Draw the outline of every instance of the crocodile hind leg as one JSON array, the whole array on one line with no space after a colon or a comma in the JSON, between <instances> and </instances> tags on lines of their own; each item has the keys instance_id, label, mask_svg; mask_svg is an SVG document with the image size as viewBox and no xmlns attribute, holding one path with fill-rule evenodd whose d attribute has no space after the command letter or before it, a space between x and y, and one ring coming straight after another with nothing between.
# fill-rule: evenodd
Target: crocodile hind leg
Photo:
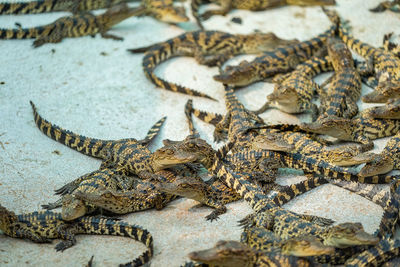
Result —
<instances>
[{"instance_id":1,"label":"crocodile hind leg","mask_svg":"<svg viewBox=\"0 0 400 267\"><path fill-rule=\"evenodd\" d=\"M214 141L218 143L222 141L227 139L227 132L229 127L231 116L230 112L227 112L222 121L217 124L214 130L214 135L213 133L214 139Z\"/></svg>"},{"instance_id":2,"label":"crocodile hind leg","mask_svg":"<svg viewBox=\"0 0 400 267\"><path fill-rule=\"evenodd\" d=\"M63 37L63 35L60 27L62 26L60 24L56 24L50 34L47 32L45 32L38 36L34 42L33 43L34 48L40 47L41 46L46 43L58 43L62 41Z\"/></svg>"},{"instance_id":3,"label":"crocodile hind leg","mask_svg":"<svg viewBox=\"0 0 400 267\"><path fill-rule=\"evenodd\" d=\"M64 240L60 242L55 246L56 251L60 251L62 252L67 249L71 247L76 244L76 241L74 231L75 229L70 227L70 226L64 224L58 227L57 226L57 230L59 237L60 238Z\"/></svg>"}]
</instances>

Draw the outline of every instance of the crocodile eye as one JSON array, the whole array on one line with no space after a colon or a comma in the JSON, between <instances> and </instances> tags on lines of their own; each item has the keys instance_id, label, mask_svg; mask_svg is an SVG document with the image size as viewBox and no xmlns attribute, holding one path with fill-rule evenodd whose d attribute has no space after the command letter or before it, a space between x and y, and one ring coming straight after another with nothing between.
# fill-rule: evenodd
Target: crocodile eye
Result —
<instances>
[{"instance_id":1,"label":"crocodile eye","mask_svg":"<svg viewBox=\"0 0 400 267\"><path fill-rule=\"evenodd\" d=\"M189 143L188 146L190 148L194 148L197 146L195 144L191 143Z\"/></svg>"},{"instance_id":2,"label":"crocodile eye","mask_svg":"<svg viewBox=\"0 0 400 267\"><path fill-rule=\"evenodd\" d=\"M309 242L305 240L303 240L299 243L304 246L309 245Z\"/></svg>"}]
</instances>

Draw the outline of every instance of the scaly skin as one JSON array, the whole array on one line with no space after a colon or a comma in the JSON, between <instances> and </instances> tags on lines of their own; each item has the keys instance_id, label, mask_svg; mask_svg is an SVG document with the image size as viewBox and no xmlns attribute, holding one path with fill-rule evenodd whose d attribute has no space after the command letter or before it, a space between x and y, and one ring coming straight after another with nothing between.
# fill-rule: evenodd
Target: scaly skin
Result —
<instances>
[{"instance_id":1,"label":"scaly skin","mask_svg":"<svg viewBox=\"0 0 400 267\"><path fill-rule=\"evenodd\" d=\"M192 252L187 256L192 260L204 263L207 266L218 267L239 267L262 266L291 267L302 267L317 266L306 258L301 257L289 256L275 252L271 252L257 251L238 241L218 241L214 248L205 250Z\"/></svg>"},{"instance_id":2,"label":"scaly skin","mask_svg":"<svg viewBox=\"0 0 400 267\"><path fill-rule=\"evenodd\" d=\"M184 22L188 21L189 19L186 15L186 10L182 7L173 7L173 0L141 0L141 7L147 9L143 15L151 16L160 21L173 24Z\"/></svg>"},{"instance_id":3,"label":"scaly skin","mask_svg":"<svg viewBox=\"0 0 400 267\"><path fill-rule=\"evenodd\" d=\"M195 96L205 97L214 100L213 98L205 94L180 85L174 84L156 76L154 72L157 66L168 59L178 56L193 56L201 64L211 66L220 65L233 56L240 54L253 54L265 51L271 51L277 47L297 43L297 40L285 40L278 38L274 33L258 33L246 35L234 35L227 33L216 31L196 31L183 34L169 40L146 47L127 50L133 53L139 53L146 52L142 62L142 66L145 74L150 81L157 86L167 90Z\"/></svg>"},{"instance_id":4,"label":"scaly skin","mask_svg":"<svg viewBox=\"0 0 400 267\"><path fill-rule=\"evenodd\" d=\"M400 133L398 133L388 141L385 147L376 159L366 164L360 171L360 175L365 176L387 173L394 169L400 169Z\"/></svg>"},{"instance_id":5,"label":"scaly skin","mask_svg":"<svg viewBox=\"0 0 400 267\"><path fill-rule=\"evenodd\" d=\"M219 215L226 213L226 208L222 200L219 196L217 189L206 183L200 178L184 177L180 177L169 183L160 183L155 187L162 192L164 192L173 195L177 195L198 201L201 204L211 207L215 209L210 215L206 216L206 219L212 221L218 219Z\"/></svg>"},{"instance_id":6,"label":"scaly skin","mask_svg":"<svg viewBox=\"0 0 400 267\"><path fill-rule=\"evenodd\" d=\"M329 118L321 120L315 123L301 123L300 128L305 131L321 134L325 134L345 141L351 141L361 143L361 150L362 152L370 150L375 146L371 140L395 135L400 129L400 120L390 119L376 119L372 118L362 113L361 116L352 119L344 118Z\"/></svg>"},{"instance_id":7,"label":"scaly skin","mask_svg":"<svg viewBox=\"0 0 400 267\"><path fill-rule=\"evenodd\" d=\"M323 245L319 240L314 237L310 236L306 236L298 238L292 238L284 240L278 237L272 232L263 228L253 227L244 229L242 233L240 242L247 244L250 248L258 250L275 252L277 251L281 253L286 255L290 255L299 257L303 257L327 254L333 253L335 248Z\"/></svg>"},{"instance_id":8,"label":"scaly skin","mask_svg":"<svg viewBox=\"0 0 400 267\"><path fill-rule=\"evenodd\" d=\"M249 148L254 149L264 149L278 151L295 152L326 161L332 164L340 166L349 166L369 162L376 158L376 154L366 152L362 153L362 150L357 147L348 145L332 149L328 147L329 143L324 140L319 138L313 134L299 132L300 128L296 126L282 125L277 125L276 129L266 127L265 129L260 129L259 134L253 138L249 144ZM186 106L191 110L186 110L189 126L193 124L189 114L193 113L197 117L207 123L217 126L223 119L223 115L203 111L193 108L190 101L190 106Z\"/></svg>"},{"instance_id":9,"label":"scaly skin","mask_svg":"<svg viewBox=\"0 0 400 267\"><path fill-rule=\"evenodd\" d=\"M396 100L389 100L386 104L381 106L377 106L363 110L362 113L373 118L380 119L400 119L400 99Z\"/></svg>"},{"instance_id":10,"label":"scaly skin","mask_svg":"<svg viewBox=\"0 0 400 267\"><path fill-rule=\"evenodd\" d=\"M392 37L393 33L388 33L390 34L385 34L383 40L383 47L385 50L390 52L394 54L399 58L400 58L400 44L396 44L391 42L390 39Z\"/></svg>"},{"instance_id":11,"label":"scaly skin","mask_svg":"<svg viewBox=\"0 0 400 267\"><path fill-rule=\"evenodd\" d=\"M280 79L275 85L274 90L271 94L267 96L267 102L258 110L254 113L259 114L264 112L269 108L276 108L287 113L301 113L307 111L311 111L312 118L315 120L318 114L318 109L316 105L311 102L316 92L321 92L321 87L311 79L318 74L324 72L331 71L332 67L327 57L323 58L315 56L312 58L297 66L294 71Z\"/></svg>"},{"instance_id":12,"label":"scaly skin","mask_svg":"<svg viewBox=\"0 0 400 267\"><path fill-rule=\"evenodd\" d=\"M114 214L124 214L154 208L161 209L177 197L176 195L166 194L157 190L158 181L142 181L137 179L133 180L133 178L120 173L113 173L108 170L104 169L93 173L96 175L89 176L78 184L74 181L70 183L57 191L64 194L61 201L44 206L44 208L56 208L58 203L62 204L62 215L64 220L72 220L99 209L110 212ZM172 182L180 176L196 176L196 172L188 167L182 166L165 170L161 170L155 173L158 179L167 182ZM124 179L134 183L124 186L117 186L117 182Z\"/></svg>"},{"instance_id":13,"label":"scaly skin","mask_svg":"<svg viewBox=\"0 0 400 267\"><path fill-rule=\"evenodd\" d=\"M63 11L69 11L75 14L85 11L108 8L115 5L120 3L127 2L126 0L42 0L44 1L21 2L12 2L8 3L6 2L0 3L0 14L8 15L13 14L35 14L48 12Z\"/></svg>"},{"instance_id":14,"label":"scaly skin","mask_svg":"<svg viewBox=\"0 0 400 267\"><path fill-rule=\"evenodd\" d=\"M110 38L116 40L123 40L123 38L107 33L107 32L111 27L132 16L140 15L143 11L143 8L130 8L124 3L112 7L103 14L96 16L91 13L80 13L76 15L62 17L50 24L33 28L7 29L0 29L0 39L27 39L36 38L32 45L36 48L46 43L57 43L61 42L63 38L72 37L78 37L90 35L93 36L99 32L103 38Z\"/></svg>"},{"instance_id":15,"label":"scaly skin","mask_svg":"<svg viewBox=\"0 0 400 267\"><path fill-rule=\"evenodd\" d=\"M354 257L345 262L345 266L352 267L366 267L364 266L373 267L378 267L387 262L400 256L400 239L393 239L385 238L380 241L378 245L372 247L366 250Z\"/></svg>"},{"instance_id":16,"label":"scaly skin","mask_svg":"<svg viewBox=\"0 0 400 267\"><path fill-rule=\"evenodd\" d=\"M238 66L227 66L225 70L219 75L214 76L214 80L227 84L237 86L245 86L255 82L269 78L277 74L286 73L295 69L297 65L307 60L318 53L325 44L327 38L335 33L337 26L335 25L330 27L330 29L314 38L307 41L277 49L271 52L267 52L251 61L252 62L242 61Z\"/></svg>"},{"instance_id":17,"label":"scaly skin","mask_svg":"<svg viewBox=\"0 0 400 267\"><path fill-rule=\"evenodd\" d=\"M330 81L330 85L328 90L321 98L320 113L316 123L321 120L328 118L334 118L338 117L351 118L355 116L358 112L358 107L356 102L358 101L361 95L361 77L355 67L351 52L341 40L330 36L327 40L328 55L335 72Z\"/></svg>"},{"instance_id":18,"label":"scaly skin","mask_svg":"<svg viewBox=\"0 0 400 267\"><path fill-rule=\"evenodd\" d=\"M395 0L391 1L384 1L377 5L376 7L369 9L372 12L378 13L380 12L384 12L385 10L389 10L393 12L399 13L400 11L400 1L398 0Z\"/></svg>"},{"instance_id":19,"label":"scaly skin","mask_svg":"<svg viewBox=\"0 0 400 267\"><path fill-rule=\"evenodd\" d=\"M147 137L143 140L139 141L133 138L122 139L118 140L103 140L85 137L64 129L53 124L42 118L38 113L33 103L31 102L33 110L35 122L39 129L50 138L63 144L83 154L97 158L102 159L102 163L101 168L113 168L126 173L124 174L138 175L139 177L146 176L151 173L182 163L190 162L193 159L180 159L183 161L177 162L169 161L169 163L163 166L159 165L153 159L154 156L147 147L148 143L155 137L166 118L164 117L153 126L150 130ZM163 162L167 162L166 158Z\"/></svg>"},{"instance_id":20,"label":"scaly skin","mask_svg":"<svg viewBox=\"0 0 400 267\"><path fill-rule=\"evenodd\" d=\"M344 27L340 23L339 28L339 35L349 48L353 50L367 60L368 71L363 74L373 74L378 82L378 84L374 89L374 91L362 97L362 101L368 103L383 103L392 98L398 98L400 95L400 58L397 58L394 54L383 49L373 47L356 39L350 35ZM337 13L330 11L329 10L328 16L336 25L339 18Z\"/></svg>"},{"instance_id":21,"label":"scaly skin","mask_svg":"<svg viewBox=\"0 0 400 267\"><path fill-rule=\"evenodd\" d=\"M232 9L242 9L254 11L258 11L281 6L290 5L308 6L317 5L335 5L335 0L253 0L249 1L231 0L192 0L191 5L192 13L197 23L202 30L203 26L200 19L205 20L209 19L212 15L225 15ZM199 13L199 8L203 3L207 3L209 2L214 3L220 5L222 9L208 11L201 15Z\"/></svg>"},{"instance_id":22,"label":"scaly skin","mask_svg":"<svg viewBox=\"0 0 400 267\"><path fill-rule=\"evenodd\" d=\"M146 230L137 226L131 225L118 220L99 217L84 217L72 222L66 222L62 220L60 213L55 213L48 211L40 211L18 215L0 205L0 229L8 236L18 238L26 238L37 243L49 243L53 239L62 239L63 241L57 244L55 248L58 251L62 251L76 244L75 235L80 234L95 234L121 236L129 237L145 244L148 249L140 256L131 262L125 263L121 266L141 266L149 261L153 254L153 239L151 234Z\"/></svg>"}]
</instances>

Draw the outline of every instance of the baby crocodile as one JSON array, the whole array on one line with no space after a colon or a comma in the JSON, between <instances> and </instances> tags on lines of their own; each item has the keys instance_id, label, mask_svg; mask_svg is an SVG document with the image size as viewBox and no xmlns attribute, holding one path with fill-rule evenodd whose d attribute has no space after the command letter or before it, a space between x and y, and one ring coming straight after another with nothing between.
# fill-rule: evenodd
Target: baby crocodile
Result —
<instances>
[{"instance_id":1,"label":"baby crocodile","mask_svg":"<svg viewBox=\"0 0 400 267\"><path fill-rule=\"evenodd\" d=\"M245 229L242 233L240 242L247 244L250 247L257 250L265 251L278 252L286 255L290 255L299 257L303 257L327 254L334 252L334 248L330 246L326 246L323 244L316 238L312 236L305 236L298 238L291 238L284 240L278 237L272 232L263 228L255 227L250 227Z\"/></svg>"},{"instance_id":2,"label":"baby crocodile","mask_svg":"<svg viewBox=\"0 0 400 267\"><path fill-rule=\"evenodd\" d=\"M362 176L369 176L379 174L387 173L394 169L400 169L400 132L393 137L388 141L385 147L381 153L372 161L368 163L361 169L359 174Z\"/></svg>"},{"instance_id":3,"label":"baby crocodile","mask_svg":"<svg viewBox=\"0 0 400 267\"><path fill-rule=\"evenodd\" d=\"M76 243L75 234L95 234L121 236L129 237L139 241L146 245L147 251L131 262L123 264L123 266L141 266L149 261L153 254L153 237L147 230L118 220L99 217L84 217L72 222L66 222L62 220L60 213L55 213L48 211L38 211L30 213L18 215L11 211L0 205L0 228L6 236L18 238L26 238L36 243L50 243L52 239L62 239L63 241L57 244L55 248L58 251L64 251L72 246Z\"/></svg>"},{"instance_id":4,"label":"baby crocodile","mask_svg":"<svg viewBox=\"0 0 400 267\"><path fill-rule=\"evenodd\" d=\"M385 103L388 99L399 97L400 89L400 58L398 58L392 53L383 49L373 47L356 39L349 34L342 24L339 23L339 35L349 48L353 50L367 60L367 68L364 72L364 74L374 74L377 84L374 91L362 97L362 101L368 103ZM334 11L327 11L324 9L328 16L334 24L337 24L339 19L338 14Z\"/></svg>"},{"instance_id":5,"label":"baby crocodile","mask_svg":"<svg viewBox=\"0 0 400 267\"><path fill-rule=\"evenodd\" d=\"M333 24L330 29L310 40L277 49L273 51L264 53L263 55L259 56L252 61L251 62L243 61L237 66L227 66L223 72L219 75L214 76L214 80L227 84L237 86L245 86L249 84L269 78L277 74L290 72L295 69L297 65L307 60L318 53L325 45L326 39L335 33L337 26Z\"/></svg>"},{"instance_id":6,"label":"baby crocodile","mask_svg":"<svg viewBox=\"0 0 400 267\"><path fill-rule=\"evenodd\" d=\"M351 141L361 143L361 150L362 152L370 150L375 146L371 140L395 135L400 129L400 120L390 119L374 119L365 114L361 114L360 116L352 119L344 118L329 118L323 119L315 123L303 123L299 126L302 130L315 133L324 134L346 141Z\"/></svg>"},{"instance_id":7,"label":"baby crocodile","mask_svg":"<svg viewBox=\"0 0 400 267\"><path fill-rule=\"evenodd\" d=\"M195 18L197 23L202 30L203 26L200 19L205 20L209 19L212 15L225 15L232 9L242 9L254 11L258 11L281 6L290 5L308 6L315 5L335 5L335 0L253 0L249 1L231 0L191 0L191 5L192 13ZM203 3L207 3L209 2L214 3L220 5L222 9L208 11L200 16L199 13L199 8Z\"/></svg>"},{"instance_id":8,"label":"baby crocodile","mask_svg":"<svg viewBox=\"0 0 400 267\"><path fill-rule=\"evenodd\" d=\"M131 9L124 3L112 7L102 14L96 16L89 12L76 14L76 15L62 17L50 24L45 25L32 28L6 29L0 29L0 39L27 39L36 38L32 45L36 48L46 43L57 43L61 42L63 38L70 37L79 37L89 35L93 36L99 32L103 38L110 38L116 40L123 40L123 38L107 33L111 27L132 16L140 15L144 10L141 8Z\"/></svg>"},{"instance_id":9,"label":"baby crocodile","mask_svg":"<svg viewBox=\"0 0 400 267\"><path fill-rule=\"evenodd\" d=\"M201 64L210 66L221 65L230 58L239 54L253 54L265 51L271 51L277 47L297 43L297 40L285 40L278 38L274 33L259 33L244 35L239 34L235 35L223 32L215 31L197 31L185 33L169 40L146 47L127 50L133 53L139 53L146 52L142 62L142 66L145 74L152 83L164 89L189 95L205 97L214 100L213 98L205 94L180 85L174 84L156 76L154 72L156 67L163 62L171 58L178 56L192 56Z\"/></svg>"},{"instance_id":10,"label":"baby crocodile","mask_svg":"<svg viewBox=\"0 0 400 267\"><path fill-rule=\"evenodd\" d=\"M384 119L400 119L400 99L395 99L397 100L391 99L393 100L389 100L386 104L381 106L377 106L363 110L362 113L373 118Z\"/></svg>"},{"instance_id":11,"label":"baby crocodile","mask_svg":"<svg viewBox=\"0 0 400 267\"><path fill-rule=\"evenodd\" d=\"M318 56L314 56L314 57L297 66L294 71L277 79L274 79L275 85L274 90L271 94L267 96L267 102L258 110L254 113L259 114L264 112L269 108L275 107L284 112L289 113L301 113L310 110L313 122L317 118L318 112L317 106L311 102L316 92L321 94L322 90L319 85L312 80L313 77L320 73L332 70L332 66L328 57L322 58Z\"/></svg>"},{"instance_id":12,"label":"baby crocodile","mask_svg":"<svg viewBox=\"0 0 400 267\"><path fill-rule=\"evenodd\" d=\"M329 79L330 85L328 90L321 98L320 114L317 120L317 122L323 119L339 117L350 118L354 117L358 112L358 107L356 102L358 101L361 95L361 78L357 70L354 65L354 61L351 53L344 42L337 38L331 37L327 39L327 45L329 58L333 66L335 72L331 78Z\"/></svg>"},{"instance_id":13,"label":"baby crocodile","mask_svg":"<svg viewBox=\"0 0 400 267\"><path fill-rule=\"evenodd\" d=\"M289 256L275 252L271 252L257 251L238 241L218 241L214 248L192 252L187 256L192 260L204 263L208 266L231 267L269 266L286 267L306 267L317 266L306 258L301 257Z\"/></svg>"},{"instance_id":14,"label":"baby crocodile","mask_svg":"<svg viewBox=\"0 0 400 267\"><path fill-rule=\"evenodd\" d=\"M400 44L396 44L390 41L391 36L392 38L393 33L388 33L390 34L385 34L383 40L383 47L385 50L390 52L394 54L399 58L400 58Z\"/></svg>"},{"instance_id":15,"label":"baby crocodile","mask_svg":"<svg viewBox=\"0 0 400 267\"><path fill-rule=\"evenodd\" d=\"M83 154L97 158L102 159L102 163L100 168L114 168L118 171L123 171L127 174L145 176L150 173L176 165L176 164L189 162L193 159L188 159L183 162L175 162L169 161L166 154L164 162L170 162L166 165L162 166L153 160L154 156L147 147L149 143L157 134L166 118L166 116L160 120L150 129L146 138L142 140L138 140L131 138L116 140L104 140L85 137L59 127L42 118L38 113L33 103L31 102L33 110L35 122L39 129L50 138L63 144Z\"/></svg>"}]
</instances>

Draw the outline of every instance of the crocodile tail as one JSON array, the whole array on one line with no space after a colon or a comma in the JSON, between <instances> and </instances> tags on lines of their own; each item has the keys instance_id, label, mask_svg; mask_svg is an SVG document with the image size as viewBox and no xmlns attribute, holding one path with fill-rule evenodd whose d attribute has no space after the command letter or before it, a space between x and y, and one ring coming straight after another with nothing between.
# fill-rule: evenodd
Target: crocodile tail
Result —
<instances>
[{"instance_id":1,"label":"crocodile tail","mask_svg":"<svg viewBox=\"0 0 400 267\"><path fill-rule=\"evenodd\" d=\"M215 113L211 113L209 112L203 111L193 108L193 110L192 112L196 117L205 122L211 124L215 126L220 123L223 119L223 115Z\"/></svg>"},{"instance_id":2,"label":"crocodile tail","mask_svg":"<svg viewBox=\"0 0 400 267\"><path fill-rule=\"evenodd\" d=\"M38 37L44 30L44 27L35 27L34 28L30 28L10 29L0 29L0 39L30 39Z\"/></svg>"},{"instance_id":3,"label":"crocodile tail","mask_svg":"<svg viewBox=\"0 0 400 267\"><path fill-rule=\"evenodd\" d=\"M146 136L141 142L142 144L147 145L157 136L167 117L165 116L158 121L151 127Z\"/></svg>"},{"instance_id":4,"label":"crocodile tail","mask_svg":"<svg viewBox=\"0 0 400 267\"><path fill-rule=\"evenodd\" d=\"M141 266L150 261L150 260L154 253L153 242L153 238L151 234L146 229L120 221L103 217L83 217L78 220L78 225L83 233L90 234L95 234L108 235L129 237L135 240L142 242L148 248L147 251L132 261L124 264L120 264L120 266Z\"/></svg>"},{"instance_id":5,"label":"crocodile tail","mask_svg":"<svg viewBox=\"0 0 400 267\"><path fill-rule=\"evenodd\" d=\"M30 2L23 2L7 3L9 2L4 3L0 3L0 14L8 15L13 14L35 14L49 12L53 11L54 3L55 5L56 1L32 1Z\"/></svg>"},{"instance_id":6,"label":"crocodile tail","mask_svg":"<svg viewBox=\"0 0 400 267\"><path fill-rule=\"evenodd\" d=\"M358 54L364 57L368 57L372 55L376 50L375 48L351 36L348 31L344 25L341 21L337 12L332 10L328 10L324 8L322 8L325 13L331 21L333 23L338 26L338 32L340 37L346 44L349 48L353 50Z\"/></svg>"},{"instance_id":7,"label":"crocodile tail","mask_svg":"<svg viewBox=\"0 0 400 267\"><path fill-rule=\"evenodd\" d=\"M51 123L40 116L35 106L31 100L30 102L33 110L34 118L36 124L40 131L52 139L73 149L86 155L98 158L104 159L106 155L104 155L104 149L111 146L114 142L85 137L64 129L58 126Z\"/></svg>"},{"instance_id":8,"label":"crocodile tail","mask_svg":"<svg viewBox=\"0 0 400 267\"><path fill-rule=\"evenodd\" d=\"M185 105L184 111L188 124L189 130L189 134L193 136L199 136L199 134L195 128L193 122L192 118L193 108L193 103L192 99L189 99Z\"/></svg>"},{"instance_id":9,"label":"crocodile tail","mask_svg":"<svg viewBox=\"0 0 400 267\"><path fill-rule=\"evenodd\" d=\"M355 193L383 207L385 206L389 198L389 193L385 190L377 188L375 185L358 183L356 182L352 182L340 180L331 180L330 183Z\"/></svg>"},{"instance_id":10,"label":"crocodile tail","mask_svg":"<svg viewBox=\"0 0 400 267\"><path fill-rule=\"evenodd\" d=\"M319 177L314 177L298 183L283 187L281 190L278 190L278 193L272 200L276 205L281 206L287 203L291 200L298 196L311 190L321 185L329 183L330 182L326 179L318 176Z\"/></svg>"},{"instance_id":11,"label":"crocodile tail","mask_svg":"<svg viewBox=\"0 0 400 267\"><path fill-rule=\"evenodd\" d=\"M148 79L154 84L164 89L175 92L179 92L187 95L204 97L212 100L217 101L215 99L205 94L177 84L171 83L160 78L155 75L154 71L157 65L172 57L176 56L175 47L178 45L174 43L181 37L176 37L178 38L171 39L161 44L156 46L150 50L145 53L142 64L144 72Z\"/></svg>"},{"instance_id":12,"label":"crocodile tail","mask_svg":"<svg viewBox=\"0 0 400 267\"><path fill-rule=\"evenodd\" d=\"M200 5L204 3L208 2L210 1L202 0L192 0L191 3L191 8L192 14L195 19L197 24L201 30L204 30L204 28L201 22L200 18L199 9Z\"/></svg>"}]
</instances>

